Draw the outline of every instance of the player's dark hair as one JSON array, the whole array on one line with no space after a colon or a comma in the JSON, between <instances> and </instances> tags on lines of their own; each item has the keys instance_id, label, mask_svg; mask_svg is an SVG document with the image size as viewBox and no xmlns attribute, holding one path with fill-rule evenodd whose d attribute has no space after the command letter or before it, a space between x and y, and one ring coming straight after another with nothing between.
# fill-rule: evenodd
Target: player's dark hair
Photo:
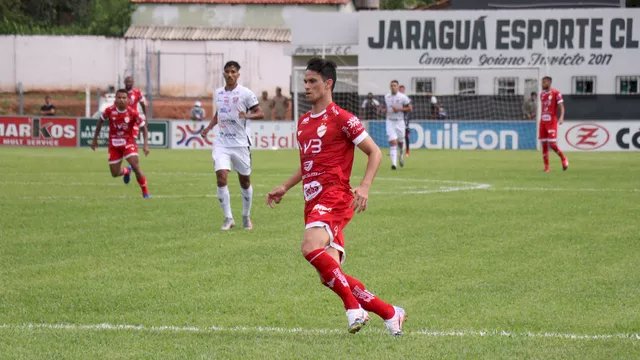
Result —
<instances>
[{"instance_id":1,"label":"player's dark hair","mask_svg":"<svg viewBox=\"0 0 640 360\"><path fill-rule=\"evenodd\" d=\"M310 70L319 73L324 81L331 79L333 80L332 89L331 89L333 93L335 87L337 78L336 71L336 64L332 61L319 58L311 58L307 63L306 70Z\"/></svg>"},{"instance_id":2,"label":"player's dark hair","mask_svg":"<svg viewBox=\"0 0 640 360\"><path fill-rule=\"evenodd\" d=\"M396 79L392 80L390 83L392 84L393 83L399 84L398 80L394 80Z\"/></svg>"},{"instance_id":3,"label":"player's dark hair","mask_svg":"<svg viewBox=\"0 0 640 360\"><path fill-rule=\"evenodd\" d=\"M545 76L541 79L544 80L550 80L548 81L552 82L552 78L549 76Z\"/></svg>"},{"instance_id":4,"label":"player's dark hair","mask_svg":"<svg viewBox=\"0 0 640 360\"><path fill-rule=\"evenodd\" d=\"M533 93L532 91L530 95L537 95L537 92L534 91Z\"/></svg>"},{"instance_id":5,"label":"player's dark hair","mask_svg":"<svg viewBox=\"0 0 640 360\"><path fill-rule=\"evenodd\" d=\"M128 91L126 89L122 88L120 90L119 88L116 92L116 96L119 93L123 93L128 94Z\"/></svg>"},{"instance_id":6,"label":"player's dark hair","mask_svg":"<svg viewBox=\"0 0 640 360\"><path fill-rule=\"evenodd\" d=\"M224 69L225 70L229 67L233 66L234 67L238 70L241 68L238 62L234 61L228 61L224 66L223 70Z\"/></svg>"}]
</instances>

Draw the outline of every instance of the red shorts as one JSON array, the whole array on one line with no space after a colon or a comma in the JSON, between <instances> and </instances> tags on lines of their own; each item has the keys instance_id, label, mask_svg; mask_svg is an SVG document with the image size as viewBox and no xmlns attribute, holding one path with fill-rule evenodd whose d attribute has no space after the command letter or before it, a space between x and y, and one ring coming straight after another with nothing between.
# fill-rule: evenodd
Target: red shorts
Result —
<instances>
[{"instance_id":1,"label":"red shorts","mask_svg":"<svg viewBox=\"0 0 640 360\"><path fill-rule=\"evenodd\" d=\"M120 162L124 159L126 159L132 156L138 156L138 151L137 144L133 143L129 143L123 146L108 146L109 156L109 164L115 164Z\"/></svg>"},{"instance_id":2,"label":"red shorts","mask_svg":"<svg viewBox=\"0 0 640 360\"><path fill-rule=\"evenodd\" d=\"M541 121L539 128L539 134L538 139L542 141L556 141L557 137L557 126L558 128L557 122L553 121Z\"/></svg>"},{"instance_id":3,"label":"red shorts","mask_svg":"<svg viewBox=\"0 0 640 360\"><path fill-rule=\"evenodd\" d=\"M341 255L341 261L343 262L345 258L345 248L343 230L354 215L354 211L351 206L353 198L350 192L346 193L338 190L324 193L318 198L305 204L305 229L316 227L323 227L328 233L330 238L330 242L329 246L339 251Z\"/></svg>"}]
</instances>

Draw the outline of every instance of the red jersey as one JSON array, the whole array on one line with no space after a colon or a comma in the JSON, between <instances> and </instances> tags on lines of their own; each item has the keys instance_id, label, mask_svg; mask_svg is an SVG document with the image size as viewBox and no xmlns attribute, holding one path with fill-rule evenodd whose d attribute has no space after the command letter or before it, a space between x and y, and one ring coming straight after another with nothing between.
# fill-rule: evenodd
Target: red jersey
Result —
<instances>
[{"instance_id":1,"label":"red jersey","mask_svg":"<svg viewBox=\"0 0 640 360\"><path fill-rule=\"evenodd\" d=\"M540 95L541 111L541 121L544 122L550 121L555 123L557 120L557 114L558 104L563 103L563 99L562 94L556 88L551 88L547 91L542 91Z\"/></svg>"},{"instance_id":2,"label":"red jersey","mask_svg":"<svg viewBox=\"0 0 640 360\"><path fill-rule=\"evenodd\" d=\"M359 119L352 114L338 107L335 103L331 103L325 110L318 114L312 114L308 112L300 117L297 124L297 138L300 154L304 197L307 204L318 196L324 191L336 189L350 193L351 188L349 181L351 174L354 156L354 147L365 139L368 135Z\"/></svg>"},{"instance_id":3,"label":"red jersey","mask_svg":"<svg viewBox=\"0 0 640 360\"><path fill-rule=\"evenodd\" d=\"M128 91L128 105L132 107L137 110L138 108L138 104L141 102L146 104L146 100L143 94L140 89L136 88L132 88L132 89Z\"/></svg>"},{"instance_id":4,"label":"red jersey","mask_svg":"<svg viewBox=\"0 0 640 360\"><path fill-rule=\"evenodd\" d=\"M109 122L109 146L123 146L129 144L135 144L134 126L143 126L145 122L139 115L138 111L134 108L130 106L120 112L114 104L106 109L101 116L102 119Z\"/></svg>"}]
</instances>

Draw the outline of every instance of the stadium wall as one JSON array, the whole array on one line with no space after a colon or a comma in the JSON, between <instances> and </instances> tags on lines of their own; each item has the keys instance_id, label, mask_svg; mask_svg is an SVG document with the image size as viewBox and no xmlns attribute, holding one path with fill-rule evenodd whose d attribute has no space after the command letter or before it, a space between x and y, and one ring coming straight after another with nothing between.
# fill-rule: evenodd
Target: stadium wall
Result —
<instances>
[{"instance_id":1,"label":"stadium wall","mask_svg":"<svg viewBox=\"0 0 640 360\"><path fill-rule=\"evenodd\" d=\"M534 150L537 144L536 135L536 125L534 121L441 121L415 120L410 125L411 130L409 144L414 149L493 150ZM97 120L93 118L37 117L13 116L0 116L0 146L53 147L89 147L95 131ZM569 120L559 127L558 141L560 146L567 151L640 151L640 120L598 122L588 121L575 122ZM206 123L187 120L153 120L149 121L149 143L151 147L190 150L198 149L211 150L215 136L215 131L210 132L206 140L199 135ZM252 150L264 150L297 149L295 122L269 121L253 121L246 131L252 142ZM365 127L376 143L381 147L388 147L384 121L364 121ZM99 136L99 146L105 146L108 135L106 125ZM139 144L143 143L141 134L137 140Z\"/></svg>"},{"instance_id":2,"label":"stadium wall","mask_svg":"<svg viewBox=\"0 0 640 360\"><path fill-rule=\"evenodd\" d=\"M146 89L147 53L168 55L161 58L162 73L154 73L150 80L158 82L167 89L160 89L160 94L170 96L198 96L212 93L214 88L222 85L222 63L232 59L242 64L241 83L258 93L264 89L274 94L275 87L280 86L285 94L288 92L291 72L289 56L285 55L286 43L227 41L172 41L133 39L118 39L89 36L28 36L6 35L0 38L0 92L15 92L20 82L25 91L43 90L48 91L84 91L85 87L104 90L110 85L115 87L122 84L125 75L134 75L137 86ZM220 54L213 61L203 54Z\"/></svg>"}]
</instances>

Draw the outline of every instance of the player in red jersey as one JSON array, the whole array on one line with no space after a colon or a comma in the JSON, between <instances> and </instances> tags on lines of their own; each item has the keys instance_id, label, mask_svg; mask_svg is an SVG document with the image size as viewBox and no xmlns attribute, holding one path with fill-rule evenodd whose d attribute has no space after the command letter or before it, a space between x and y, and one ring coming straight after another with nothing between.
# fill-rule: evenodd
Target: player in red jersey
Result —
<instances>
[{"instance_id":1,"label":"player in red jersey","mask_svg":"<svg viewBox=\"0 0 640 360\"><path fill-rule=\"evenodd\" d=\"M144 127L148 127L146 123L146 99L142 92L139 88L134 88L134 80L132 76L127 76L124 81L125 85L125 89L127 90L128 106L132 107L141 114L139 115L144 121L145 124ZM139 129L137 125L134 128L134 138L138 138ZM142 112L140 113L140 109Z\"/></svg>"},{"instance_id":2,"label":"player in red jersey","mask_svg":"<svg viewBox=\"0 0 640 360\"><path fill-rule=\"evenodd\" d=\"M540 95L541 110L541 114L539 130L539 139L541 142L543 155L544 171L549 173L549 158L548 148L550 147L560 157L563 170L567 170L569 165L569 161L563 153L558 147L556 142L558 125L563 125L565 110L562 95L557 89L551 87L552 78L546 75L542 80L542 91ZM558 108L560 111L560 117L557 116Z\"/></svg>"},{"instance_id":3,"label":"player in red jersey","mask_svg":"<svg viewBox=\"0 0 640 360\"><path fill-rule=\"evenodd\" d=\"M392 335L401 335L405 314L403 309L386 303L367 290L359 280L344 273L340 267L345 258L344 238L343 231L355 212L366 211L369 190L381 161L381 151L365 130L359 119L336 105L331 98L336 79L336 64L330 61L314 58L309 61L304 80L306 97L312 105L311 110L298 119L297 136L300 154L300 164L295 173L281 185L274 188L267 196L267 204L271 207L279 203L288 190L302 180L305 203L304 214L305 228L301 251L309 263L318 271L322 283L333 291L342 299L347 315L349 333L357 333L368 321L367 311L374 312L381 317ZM352 189L349 182L353 164L355 145L368 156L365 174L359 185Z\"/></svg>"},{"instance_id":4,"label":"player in red jersey","mask_svg":"<svg viewBox=\"0 0 640 360\"><path fill-rule=\"evenodd\" d=\"M142 126L144 138L144 142L143 149L145 156L149 154L148 139L148 133L145 121L134 108L127 105L127 90L121 89L116 92L116 99L113 105L104 110L97 124L95 133L91 148L95 151L98 145L97 142L102 125L105 120L109 122L109 136L108 140L109 162L111 174L114 177L122 176L125 184L129 183L131 171L135 172L137 180L141 188L142 192L143 198L150 198L147 186L147 181L139 165L138 153L138 149L134 134L134 126ZM121 168L122 159L126 159L130 165L129 167Z\"/></svg>"}]
</instances>

